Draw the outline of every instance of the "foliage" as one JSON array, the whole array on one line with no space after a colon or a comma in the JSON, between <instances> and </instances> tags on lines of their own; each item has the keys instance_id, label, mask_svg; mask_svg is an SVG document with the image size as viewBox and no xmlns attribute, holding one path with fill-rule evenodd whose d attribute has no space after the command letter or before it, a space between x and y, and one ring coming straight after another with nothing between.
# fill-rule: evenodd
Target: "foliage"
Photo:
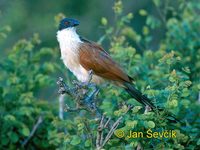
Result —
<instances>
[{"instance_id":1,"label":"foliage","mask_svg":"<svg viewBox=\"0 0 200 150\"><path fill-rule=\"evenodd\" d=\"M9 26L5 26L2 28L0 28L0 40L5 39L7 36L7 34L5 34L11 31L11 28Z\"/></svg>"},{"instance_id":2,"label":"foliage","mask_svg":"<svg viewBox=\"0 0 200 150\"><path fill-rule=\"evenodd\" d=\"M101 85L99 99L101 99L99 109L107 116L115 120L127 110L125 103L134 105L134 108L124 116L122 121L118 128L128 135L129 131L137 131L146 133L149 129L156 131L175 130L177 134L177 138L117 138L114 134L105 147L105 149L130 149L137 148L139 145L145 149L199 149L200 145L199 137L200 121L199 117L200 109L198 98L200 87L199 72L200 74L200 42L198 38L200 34L198 15L200 5L192 1L178 0L176 5L170 1L153 0L152 4L158 12L158 16L151 13L144 9L140 9L136 14L129 13L125 15L122 0L117 0L113 6L113 10L115 14L115 21L113 25L105 16L101 20L101 26L104 30L105 34L97 41L102 44L109 40L109 52L121 65L134 80L136 87L151 98L157 106L164 108L163 113L151 112L144 113L144 108L121 89L112 85ZM98 121L94 115L84 110L78 113L70 112L65 112L65 119L61 120L57 118L57 112L54 107L49 102L45 101L46 97L41 97L40 93L44 91L43 95L47 95L45 88L53 87L55 91L55 79L53 74L59 71L61 67L58 67L56 60L58 58L57 49L49 48L40 48L37 34L30 40L21 40L14 45L7 58L1 60L2 75L0 76L1 84L0 100L1 106L1 142L0 142L2 149L15 149L21 145L22 141L28 137L38 117L42 115L44 119L33 138L28 145L29 148L36 149L95 149L95 138L97 133ZM137 14L144 18L145 22L139 31L130 24L134 24ZM173 113L182 123L174 124L167 122L166 115L167 112ZM73 100L67 97L66 102L72 104ZM159 41L153 36L159 36L163 34ZM161 27L165 33L159 33ZM64 15L59 14L56 20Z\"/></svg>"},{"instance_id":3,"label":"foliage","mask_svg":"<svg viewBox=\"0 0 200 150\"><path fill-rule=\"evenodd\" d=\"M147 149L152 147L155 149L165 148L178 149L195 149L198 144L198 139L199 133L197 132L200 126L198 125L199 121L198 115L199 113L199 104L197 104L199 88L199 71L198 67L199 61L200 43L197 37L200 33L200 30L196 28L200 23L196 18L199 16L196 9L200 8L193 1L183 5L176 12L174 7L172 12L180 16L161 16L165 18L166 37L160 43L158 50L151 50L150 43L154 38L149 34L161 26L161 21L154 16L148 14L148 12L144 10L139 10L139 14L146 17L146 24L143 26L141 35L137 33L134 29L125 23L129 23L132 18L132 14L125 15L120 16L122 12L120 9L124 8L119 4L116 14L117 14L117 19L116 27L108 27L104 23L106 35L110 40L111 46L110 51L113 57L119 61L123 68L128 68L128 72L135 80L138 87L146 94L157 103L158 106L164 107L169 111L176 115L179 119L185 121L185 125L181 125L181 127L173 127L173 129L177 129L178 134L176 139L165 139L165 141L148 139L125 139L131 146L137 146L139 141ZM161 115L151 113L147 114L138 113L138 106L135 106L131 115L126 117L125 124L121 126L121 130L127 131L131 130L144 132L151 127L145 124L149 121L153 121L155 124L155 130L161 129L164 130L171 128L165 123L166 118ZM124 95L124 91L114 90L112 86L110 91L106 90L102 93L107 93L106 96L113 92L118 99L118 103L128 99L128 103L139 105ZM120 115L121 110L114 111L113 102L109 100L104 100L102 107L104 111L109 112L113 115ZM135 46L141 48L145 47L146 50L141 55L136 52L136 48L129 45L128 40L135 42ZM161 10L160 6L157 6L157 9ZM113 96L108 98L113 99ZM161 1L158 2L161 5ZM164 12L169 10L163 10Z\"/></svg>"},{"instance_id":4,"label":"foliage","mask_svg":"<svg viewBox=\"0 0 200 150\"><path fill-rule=\"evenodd\" d=\"M28 137L31 131L39 116L42 116L43 122L36 134L33 138L29 144L29 148L38 147L45 149L51 147L47 141L49 131L52 127L51 122L55 115L54 107L46 101L38 97L38 92L47 87L53 86L55 82L52 77L49 76L49 74L55 71L56 64L51 63L57 56L52 48L45 48L37 49L40 42L38 35L34 33L34 36L29 40L22 39L15 44L9 53L7 57L1 60L1 69L0 100L0 107L1 140L0 145L2 149L15 149L21 145L24 140Z\"/></svg>"}]
</instances>

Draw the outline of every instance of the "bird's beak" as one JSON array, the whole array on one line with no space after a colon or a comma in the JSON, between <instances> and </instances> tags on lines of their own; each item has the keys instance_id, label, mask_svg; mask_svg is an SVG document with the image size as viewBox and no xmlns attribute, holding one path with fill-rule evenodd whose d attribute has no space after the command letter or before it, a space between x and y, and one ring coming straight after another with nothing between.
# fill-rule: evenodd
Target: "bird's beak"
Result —
<instances>
[{"instance_id":1,"label":"bird's beak","mask_svg":"<svg viewBox=\"0 0 200 150\"><path fill-rule=\"evenodd\" d=\"M73 22L74 26L78 26L80 23L78 20L74 20Z\"/></svg>"}]
</instances>

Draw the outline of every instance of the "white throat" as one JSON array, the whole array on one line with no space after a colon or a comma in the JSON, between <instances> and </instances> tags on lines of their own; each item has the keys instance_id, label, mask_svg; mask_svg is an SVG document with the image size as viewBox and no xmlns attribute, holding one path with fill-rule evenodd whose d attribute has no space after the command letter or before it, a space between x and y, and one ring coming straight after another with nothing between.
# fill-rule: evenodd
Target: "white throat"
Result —
<instances>
[{"instance_id":1,"label":"white throat","mask_svg":"<svg viewBox=\"0 0 200 150\"><path fill-rule=\"evenodd\" d=\"M82 43L80 39L78 34L76 32L76 28L74 27L69 27L71 28L67 28L57 32L57 39L60 45L61 51L65 49L61 48L61 47L66 46L64 47L68 47L72 50L76 50L78 48L77 45L78 47L80 43Z\"/></svg>"},{"instance_id":2,"label":"white throat","mask_svg":"<svg viewBox=\"0 0 200 150\"><path fill-rule=\"evenodd\" d=\"M69 27L71 28L67 28L57 32L57 39L60 43L63 39L67 40L70 40L81 41L78 34L76 32L76 28L74 27Z\"/></svg>"}]
</instances>

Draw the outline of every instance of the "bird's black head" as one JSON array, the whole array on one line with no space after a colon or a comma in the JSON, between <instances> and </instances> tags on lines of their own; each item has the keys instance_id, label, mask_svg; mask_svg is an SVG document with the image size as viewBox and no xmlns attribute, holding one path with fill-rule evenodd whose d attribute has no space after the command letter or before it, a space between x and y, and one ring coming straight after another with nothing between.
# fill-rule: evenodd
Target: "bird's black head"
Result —
<instances>
[{"instance_id":1,"label":"bird's black head","mask_svg":"<svg viewBox=\"0 0 200 150\"><path fill-rule=\"evenodd\" d=\"M79 25L79 21L75 19L69 18L65 18L61 20L59 26L59 30L65 29L70 27L74 27Z\"/></svg>"}]
</instances>

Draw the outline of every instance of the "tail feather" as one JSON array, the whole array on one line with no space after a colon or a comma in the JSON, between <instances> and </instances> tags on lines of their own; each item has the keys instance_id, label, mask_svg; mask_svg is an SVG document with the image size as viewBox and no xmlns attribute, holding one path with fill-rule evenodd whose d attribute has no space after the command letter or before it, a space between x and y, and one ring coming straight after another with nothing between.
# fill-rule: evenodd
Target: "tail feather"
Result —
<instances>
[{"instance_id":1,"label":"tail feather","mask_svg":"<svg viewBox=\"0 0 200 150\"><path fill-rule=\"evenodd\" d=\"M152 107L151 108L153 111L156 107L155 106L151 101L151 100L144 95L138 90L130 83L126 83L124 84L126 88L125 89L130 95L131 96L137 100L137 101L146 106Z\"/></svg>"},{"instance_id":2,"label":"tail feather","mask_svg":"<svg viewBox=\"0 0 200 150\"><path fill-rule=\"evenodd\" d=\"M144 95L138 90L130 83L126 83L128 82L124 83L125 87L126 87L125 89L130 95L131 96L134 98L140 103L146 106L149 106L153 111L157 110L162 111L165 109L157 107L151 102L151 100ZM173 114L169 113L168 114L167 120L171 122L172 123L179 123L177 122L181 123L182 122L178 120Z\"/></svg>"}]
</instances>

